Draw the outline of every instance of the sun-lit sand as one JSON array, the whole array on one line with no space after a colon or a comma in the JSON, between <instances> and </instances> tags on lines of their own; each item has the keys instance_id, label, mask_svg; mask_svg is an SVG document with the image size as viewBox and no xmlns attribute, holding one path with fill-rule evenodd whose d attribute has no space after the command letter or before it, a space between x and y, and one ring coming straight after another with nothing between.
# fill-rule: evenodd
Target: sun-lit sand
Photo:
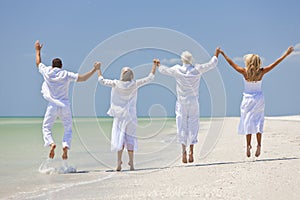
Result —
<instances>
[{"instance_id":1,"label":"sun-lit sand","mask_svg":"<svg viewBox=\"0 0 300 200\"><path fill-rule=\"evenodd\" d=\"M236 133L239 118L235 117L225 118L224 123L220 137L212 151L204 158L199 157L203 142L207 136L208 122L203 122L199 137L199 144L195 146L195 163L182 164L180 156L180 146L174 142L174 130L173 121L169 122L168 126L161 135L148 137L139 141L140 150L135 159L135 171L129 171L129 166L122 164L123 172L115 172L116 157L114 153L103 152L109 145L105 142L94 148L91 143L90 150L88 145L91 140L86 140L83 134L74 135L73 146L69 155L68 165L76 166L76 173L59 174L40 173L38 169L40 165L46 158L49 149L42 147L42 140L40 135L35 135L38 139L31 142L26 139L26 144L30 143L35 146L30 150L23 149L20 140L18 144L21 155L10 154L9 149L1 149L1 162L7 161L6 165L1 164L1 177L0 198L7 199L244 199L298 199L300 195L300 116L290 117L266 117L261 156L256 159L254 155L256 145L255 136L252 140L252 153L251 158L246 158L245 145L245 138ZM59 158L61 154L60 143L56 151L59 156L51 162L55 165L60 166L62 162ZM172 144L153 153L154 150L167 143ZM40 122L37 120L34 130L38 133ZM125 151L123 163L126 163L127 156ZM106 158L101 161L97 160L98 156ZM1 143L6 141L14 142L6 138ZM85 141L86 147L81 142Z\"/></svg>"}]
</instances>

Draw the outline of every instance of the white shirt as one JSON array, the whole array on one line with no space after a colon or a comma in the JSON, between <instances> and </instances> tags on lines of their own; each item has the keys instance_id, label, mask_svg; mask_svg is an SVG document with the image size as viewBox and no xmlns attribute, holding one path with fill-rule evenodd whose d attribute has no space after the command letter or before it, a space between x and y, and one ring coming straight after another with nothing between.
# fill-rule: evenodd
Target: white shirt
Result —
<instances>
[{"instance_id":1,"label":"white shirt","mask_svg":"<svg viewBox=\"0 0 300 200\"><path fill-rule=\"evenodd\" d=\"M187 104L193 101L198 101L199 91L200 79L202 74L213 68L217 66L218 60L217 56L213 56L209 62L204 64L197 64L193 65L187 64L183 64L183 66L177 65L174 66L169 68L165 66L161 65L159 68L159 72L166 75L174 77L176 80L176 84L177 100L180 102L178 103Z\"/></svg>"},{"instance_id":2,"label":"white shirt","mask_svg":"<svg viewBox=\"0 0 300 200\"><path fill-rule=\"evenodd\" d=\"M71 81L77 81L78 77L77 73L70 72L57 67L53 68L52 66L46 66L42 63L40 63L39 66L39 72L43 75L44 79L44 81L42 87L42 93L44 98L48 101L54 103L59 106L65 107L68 103L69 105L69 85Z\"/></svg>"},{"instance_id":3,"label":"white shirt","mask_svg":"<svg viewBox=\"0 0 300 200\"><path fill-rule=\"evenodd\" d=\"M124 118L128 119L129 120L136 120L136 110L137 90L138 88L148 83L153 80L154 80L154 74L150 73L147 77L141 79L129 81L124 81L116 80L104 79L101 75L98 79L99 82L103 85L112 87L111 96L111 103L110 108L107 113L109 115L113 117Z\"/></svg>"}]
</instances>

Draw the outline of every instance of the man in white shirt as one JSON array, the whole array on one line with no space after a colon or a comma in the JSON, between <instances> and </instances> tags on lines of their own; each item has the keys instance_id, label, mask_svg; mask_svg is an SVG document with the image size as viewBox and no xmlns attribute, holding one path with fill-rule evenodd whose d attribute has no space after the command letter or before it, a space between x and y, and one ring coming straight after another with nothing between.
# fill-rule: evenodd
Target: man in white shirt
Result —
<instances>
[{"instance_id":1,"label":"man in white shirt","mask_svg":"<svg viewBox=\"0 0 300 200\"><path fill-rule=\"evenodd\" d=\"M72 81L81 82L85 81L91 77L96 71L100 69L100 63L98 62L94 64L94 68L90 71L83 75L76 73L70 72L62 69L62 63L61 59L57 58L52 60L52 66L45 66L41 61L41 57L40 53L43 46L37 41L35 42L36 58L36 65L43 76L44 80L42 87L42 93L44 98L49 102L47 108L44 118L43 125L43 138L46 146L50 146L49 158L54 159L56 145L54 142L51 129L57 117L61 118L64 128L64 135L62 143L63 151L62 157L65 161L68 157L68 151L71 147L72 131L72 115L70 107L69 96L69 85Z\"/></svg>"},{"instance_id":2,"label":"man in white shirt","mask_svg":"<svg viewBox=\"0 0 300 200\"><path fill-rule=\"evenodd\" d=\"M199 105L198 101L199 93L199 87L201 75L211 69L217 66L219 53L219 48L217 48L214 55L208 63L202 64L192 64L193 58L191 53L185 50L181 55L181 60L183 63L183 65L176 65L169 68L165 66L159 66L159 72L165 75L171 76L176 79L176 85L177 99L175 112L176 114L176 120L177 128L178 140L182 145L182 162L187 164L187 158L186 147L190 146L189 158L189 162L194 162L193 153L193 147L198 141L197 139L199 127Z\"/></svg>"}]
</instances>

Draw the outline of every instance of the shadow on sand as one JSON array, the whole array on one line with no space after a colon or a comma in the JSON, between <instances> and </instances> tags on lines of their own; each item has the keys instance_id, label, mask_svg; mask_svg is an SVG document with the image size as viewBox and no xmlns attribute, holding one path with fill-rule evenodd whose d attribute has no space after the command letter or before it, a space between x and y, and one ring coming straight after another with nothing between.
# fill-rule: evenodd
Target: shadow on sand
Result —
<instances>
[{"instance_id":1,"label":"shadow on sand","mask_svg":"<svg viewBox=\"0 0 300 200\"><path fill-rule=\"evenodd\" d=\"M195 167L204 167L213 166L230 165L246 163L263 162L270 162L283 161L296 160L300 158L294 157L284 157L282 158L272 158L258 159L252 160L234 161L215 162L211 163L195 164L177 165L173 166L161 167L143 168L133 170L135 171L125 170L120 171L123 172L130 172L149 171L153 171L167 169L172 168L176 168ZM105 170L105 172L117 172L114 170ZM98 172L102 172L104 171L98 170ZM97 172L96 170L92 172Z\"/></svg>"}]
</instances>

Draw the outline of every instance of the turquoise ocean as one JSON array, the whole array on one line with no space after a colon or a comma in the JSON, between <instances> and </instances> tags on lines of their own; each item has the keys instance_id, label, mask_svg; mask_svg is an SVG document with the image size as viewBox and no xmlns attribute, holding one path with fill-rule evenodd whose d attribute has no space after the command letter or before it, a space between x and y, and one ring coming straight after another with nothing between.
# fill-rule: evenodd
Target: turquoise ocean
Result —
<instances>
[{"instance_id":1,"label":"turquoise ocean","mask_svg":"<svg viewBox=\"0 0 300 200\"><path fill-rule=\"evenodd\" d=\"M53 135L57 146L54 159L48 159L49 147L43 147L42 130L42 124L43 118L38 117L32 118L0 118L0 148L1 154L0 177L0 199L51 199L51 197L68 188L96 183L110 178L115 173L114 170L116 166L116 153L110 151L110 135L112 124L112 118L73 118L73 136L71 149L69 152L69 159L64 162L61 158L62 151L61 142L63 134L63 127L59 119L56 122L53 127ZM176 137L176 131L175 118L139 118L138 122L137 137L139 146L134 158L136 171L145 172L153 170L158 170L178 162L181 150ZM128 172L128 159L127 152L123 153L123 172ZM208 120L202 119L200 132L204 132L207 128L206 124Z\"/></svg>"}]
</instances>

